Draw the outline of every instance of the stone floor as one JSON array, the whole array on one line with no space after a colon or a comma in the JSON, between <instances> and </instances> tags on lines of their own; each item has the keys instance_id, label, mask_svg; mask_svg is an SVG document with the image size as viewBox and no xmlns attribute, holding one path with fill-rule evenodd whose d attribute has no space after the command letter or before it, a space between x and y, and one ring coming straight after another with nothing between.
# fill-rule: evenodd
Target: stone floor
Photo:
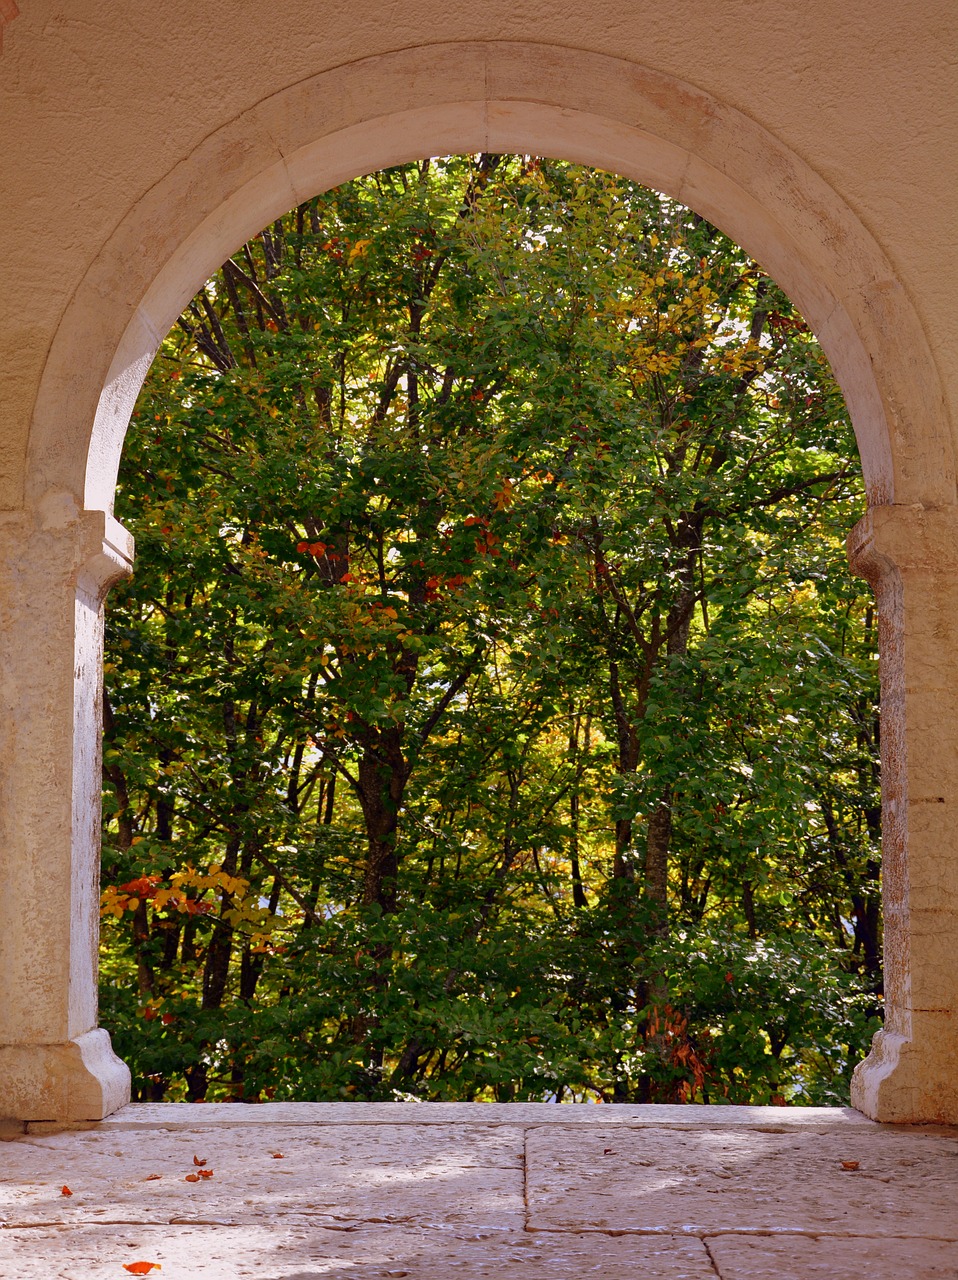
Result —
<instances>
[{"instance_id":1,"label":"stone floor","mask_svg":"<svg viewBox=\"0 0 958 1280\"><path fill-rule=\"evenodd\" d=\"M958 1129L879 1128L853 1111L819 1109L417 1104L274 1104L263 1106L131 1105L104 1123L61 1133L42 1125L8 1126L0 1150L0 1276L7 1280L120 1280L130 1274L157 1274L160 1280L372 1280L390 1276L434 1280L613 1278L617 1280L860 1280L958 1278ZM153 1262L162 1273L133 1266Z\"/></svg>"}]
</instances>

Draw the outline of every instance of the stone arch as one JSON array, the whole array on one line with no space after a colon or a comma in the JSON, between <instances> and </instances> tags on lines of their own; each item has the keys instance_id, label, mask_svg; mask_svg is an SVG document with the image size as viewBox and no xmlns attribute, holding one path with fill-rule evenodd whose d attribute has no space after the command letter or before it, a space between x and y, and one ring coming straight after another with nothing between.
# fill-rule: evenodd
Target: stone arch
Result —
<instances>
[{"instance_id":1,"label":"stone arch","mask_svg":"<svg viewBox=\"0 0 958 1280\"><path fill-rule=\"evenodd\" d=\"M36 686L47 708L32 730L33 753L46 759L52 742L68 758L70 779L48 837L65 848L58 883L41 940L22 938L22 975L39 956L49 990L31 1014L32 1042L13 1043L0 1022L0 1064L9 1066L7 1114L65 1119L105 1115L128 1097L128 1076L95 1026L92 871L97 854L99 631L93 621L105 588L128 566L132 548L110 513L123 439L140 385L157 347L192 294L239 244L296 203L362 173L429 154L482 150L539 152L606 168L656 187L702 213L738 242L774 276L810 322L831 361L853 418L870 502L879 518L858 528L855 555L885 601L883 703L886 715L886 853L893 871L889 898L891 1019L857 1084L856 1102L883 1119L958 1119L958 1085L940 1088L948 1063L958 1056L951 996L914 987L925 922L916 932L910 892L916 860L906 813L915 766L937 755L933 741L910 746L906 647L930 601L948 643L922 692L948 686L955 576L927 585L928 565L952 547L955 464L937 371L917 315L882 250L854 212L805 162L744 113L673 77L612 57L539 43L477 42L422 46L364 59L281 88L209 135L124 213L96 256L62 317L45 364L30 433L22 535L37 563L8 587L21 644L37 648ZM50 558L62 566L48 617L34 606L30 584L48 591ZM43 694L54 667L65 691L68 660L74 684L69 711ZM958 775L918 785L958 797ZM40 763L16 783L25 797L41 783ZM946 1054L927 1046L943 1034Z\"/></svg>"},{"instance_id":2,"label":"stone arch","mask_svg":"<svg viewBox=\"0 0 958 1280\"><path fill-rule=\"evenodd\" d=\"M95 259L62 319L45 368L29 440L27 505L51 490L70 493L86 509L110 509L122 442L137 391L155 350L188 299L237 246L297 202L362 173L429 154L477 150L534 151L607 168L664 191L713 221L769 271L805 315L829 356L852 415L871 502L947 504L955 501L955 467L938 375L917 316L884 253L855 214L812 169L748 116L676 78L622 60L553 46L493 42L417 47L352 63L279 90L206 138L125 214Z\"/></svg>"}]
</instances>

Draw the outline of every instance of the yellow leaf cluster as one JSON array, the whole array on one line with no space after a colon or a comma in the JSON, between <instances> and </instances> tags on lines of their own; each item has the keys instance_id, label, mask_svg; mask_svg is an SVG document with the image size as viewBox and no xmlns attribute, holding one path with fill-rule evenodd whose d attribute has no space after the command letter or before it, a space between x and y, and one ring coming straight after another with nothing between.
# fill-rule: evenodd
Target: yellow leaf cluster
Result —
<instances>
[{"instance_id":1,"label":"yellow leaf cluster","mask_svg":"<svg viewBox=\"0 0 958 1280\"><path fill-rule=\"evenodd\" d=\"M351 264L357 259L365 256L372 241L371 239L360 239L355 242L350 249L348 255L348 263Z\"/></svg>"},{"instance_id":2,"label":"yellow leaf cluster","mask_svg":"<svg viewBox=\"0 0 958 1280\"><path fill-rule=\"evenodd\" d=\"M502 483L501 487L493 494L493 506L496 511L501 511L506 509L511 506L514 500L512 482L506 477Z\"/></svg>"},{"instance_id":3,"label":"yellow leaf cluster","mask_svg":"<svg viewBox=\"0 0 958 1280\"><path fill-rule=\"evenodd\" d=\"M101 893L100 918L111 916L119 920L126 911L135 912L144 896L156 910L176 910L182 913L195 913L199 907L195 898L190 898L185 891L189 889L201 890L219 889L234 898L248 889L249 883L245 878L232 876L223 871L220 865L214 863L206 874L189 867L171 876L169 885L159 885L159 877L144 877L125 886L108 885Z\"/></svg>"}]
</instances>

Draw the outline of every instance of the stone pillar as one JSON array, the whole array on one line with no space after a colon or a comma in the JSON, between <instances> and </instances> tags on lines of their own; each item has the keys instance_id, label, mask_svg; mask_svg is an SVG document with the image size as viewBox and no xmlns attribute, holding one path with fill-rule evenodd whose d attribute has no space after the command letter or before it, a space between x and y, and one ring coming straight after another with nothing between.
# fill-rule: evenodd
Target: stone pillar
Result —
<instances>
[{"instance_id":1,"label":"stone pillar","mask_svg":"<svg viewBox=\"0 0 958 1280\"><path fill-rule=\"evenodd\" d=\"M881 681L881 733L885 982L885 1022L867 1058L855 1069L852 1085L852 1105L879 1121L958 1123L958 507L928 508L917 506L874 506L848 537L850 564L873 585L878 607Z\"/></svg>"},{"instance_id":2,"label":"stone pillar","mask_svg":"<svg viewBox=\"0 0 958 1280\"><path fill-rule=\"evenodd\" d=\"M100 821L103 598L111 585L131 570L133 547L128 531L103 512L79 511L70 495L51 494L36 513L0 513L0 1118L64 1121L102 1118L130 1100L130 1071L112 1052L108 1032L97 1028L97 967Z\"/></svg>"}]
</instances>

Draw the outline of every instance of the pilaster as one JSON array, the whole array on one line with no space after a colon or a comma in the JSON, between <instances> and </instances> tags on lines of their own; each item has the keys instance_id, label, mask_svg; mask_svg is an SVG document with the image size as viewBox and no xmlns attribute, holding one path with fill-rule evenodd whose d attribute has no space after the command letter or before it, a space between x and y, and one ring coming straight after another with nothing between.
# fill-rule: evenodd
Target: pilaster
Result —
<instances>
[{"instance_id":1,"label":"pilaster","mask_svg":"<svg viewBox=\"0 0 958 1280\"><path fill-rule=\"evenodd\" d=\"M870 1055L854 1071L852 1104L878 1121L958 1123L958 509L915 506L874 506L848 536L851 567L869 581L875 592L879 618L883 832L883 893L885 972L885 1025L875 1038Z\"/></svg>"},{"instance_id":2,"label":"pilaster","mask_svg":"<svg viewBox=\"0 0 958 1280\"><path fill-rule=\"evenodd\" d=\"M111 1051L107 1032L97 1029L97 963L99 879L103 601L110 586L131 570L133 539L113 518L99 511L79 511L68 494L51 494L34 513L7 514L0 523L0 1117L63 1120L101 1118L129 1099L129 1071Z\"/></svg>"}]
</instances>

